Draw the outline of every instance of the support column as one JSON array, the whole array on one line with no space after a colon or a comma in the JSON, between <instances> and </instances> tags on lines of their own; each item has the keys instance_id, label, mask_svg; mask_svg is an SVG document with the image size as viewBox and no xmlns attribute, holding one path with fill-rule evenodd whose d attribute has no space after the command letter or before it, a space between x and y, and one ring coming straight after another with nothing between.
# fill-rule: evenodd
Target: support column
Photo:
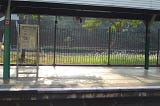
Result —
<instances>
[{"instance_id":1,"label":"support column","mask_svg":"<svg viewBox=\"0 0 160 106\"><path fill-rule=\"evenodd\" d=\"M146 31L145 44L145 69L148 69L149 67L149 52L150 38L150 29L149 24L150 23L146 22Z\"/></svg>"},{"instance_id":2,"label":"support column","mask_svg":"<svg viewBox=\"0 0 160 106\"><path fill-rule=\"evenodd\" d=\"M157 15L153 15L150 19L147 19L145 23L146 27L146 32L145 45L145 64L144 68L148 70L149 68L149 55L150 41L150 27L154 20L155 20L156 16Z\"/></svg>"},{"instance_id":3,"label":"support column","mask_svg":"<svg viewBox=\"0 0 160 106\"><path fill-rule=\"evenodd\" d=\"M10 22L11 16L10 10L11 0L8 0L7 8L5 14L5 25L4 40L4 52L3 65L4 63L3 70L3 78L4 82L9 82L10 76L10 26L11 20Z\"/></svg>"}]
</instances>

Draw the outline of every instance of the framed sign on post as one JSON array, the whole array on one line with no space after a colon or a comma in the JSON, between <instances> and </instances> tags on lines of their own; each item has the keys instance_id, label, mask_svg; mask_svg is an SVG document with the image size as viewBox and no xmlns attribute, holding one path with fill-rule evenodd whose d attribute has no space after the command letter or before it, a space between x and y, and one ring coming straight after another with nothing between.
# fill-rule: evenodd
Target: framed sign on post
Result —
<instances>
[{"instance_id":1,"label":"framed sign on post","mask_svg":"<svg viewBox=\"0 0 160 106\"><path fill-rule=\"evenodd\" d=\"M23 24L19 24L18 36L17 47L18 48L17 51L17 79L18 77L19 72L18 69L19 71L18 66L20 65L19 63L20 61L18 55L19 57L19 51L23 49L28 50L29 50L29 53L31 49L33 55L34 52L35 54L36 62L37 66L36 70L38 71L34 72L36 74L36 78L38 78L39 62L39 26L37 25ZM33 74L33 72L29 73L26 74ZM21 74L23 74L22 71Z\"/></svg>"},{"instance_id":2,"label":"framed sign on post","mask_svg":"<svg viewBox=\"0 0 160 106\"><path fill-rule=\"evenodd\" d=\"M19 27L20 27L19 30L19 48L22 49L36 49L37 47L37 39L38 29L38 25L32 25L24 24L20 24Z\"/></svg>"}]
</instances>

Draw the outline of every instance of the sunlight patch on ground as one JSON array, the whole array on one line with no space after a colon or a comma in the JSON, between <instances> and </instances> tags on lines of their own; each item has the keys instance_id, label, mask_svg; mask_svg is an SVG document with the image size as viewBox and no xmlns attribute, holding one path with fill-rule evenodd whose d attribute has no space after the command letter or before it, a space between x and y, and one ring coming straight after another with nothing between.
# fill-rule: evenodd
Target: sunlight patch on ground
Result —
<instances>
[{"instance_id":1,"label":"sunlight patch on ground","mask_svg":"<svg viewBox=\"0 0 160 106\"><path fill-rule=\"evenodd\" d=\"M53 83L52 82L51 80L45 80L44 83L45 84L49 85Z\"/></svg>"}]
</instances>

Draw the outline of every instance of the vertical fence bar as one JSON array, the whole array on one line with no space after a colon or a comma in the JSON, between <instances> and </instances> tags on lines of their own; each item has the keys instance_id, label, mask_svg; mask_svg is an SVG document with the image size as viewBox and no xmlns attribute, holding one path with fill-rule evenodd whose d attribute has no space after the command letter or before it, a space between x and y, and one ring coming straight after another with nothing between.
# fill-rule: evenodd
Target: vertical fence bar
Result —
<instances>
[{"instance_id":1,"label":"vertical fence bar","mask_svg":"<svg viewBox=\"0 0 160 106\"><path fill-rule=\"evenodd\" d=\"M157 44L158 42L157 46L158 44L157 49L157 64L156 62L158 68L159 61L158 56L159 58L159 47L160 49L159 44L160 43L159 40L160 36L159 38L160 34L160 29L158 29L158 40Z\"/></svg>"},{"instance_id":2,"label":"vertical fence bar","mask_svg":"<svg viewBox=\"0 0 160 106\"><path fill-rule=\"evenodd\" d=\"M54 57L53 64L54 68L56 64L56 38L57 30L56 32L57 26L57 16L55 16L55 21L54 34Z\"/></svg>"},{"instance_id":3,"label":"vertical fence bar","mask_svg":"<svg viewBox=\"0 0 160 106\"><path fill-rule=\"evenodd\" d=\"M109 36L108 41L108 65L110 65L110 56L111 50L110 52L111 48L111 28L109 28L109 34L108 38Z\"/></svg>"},{"instance_id":4,"label":"vertical fence bar","mask_svg":"<svg viewBox=\"0 0 160 106\"><path fill-rule=\"evenodd\" d=\"M17 59L16 64L16 78L18 78L18 73L19 67L18 69L19 63L19 41L20 29L20 23L18 26L18 30L17 43L17 56L16 61Z\"/></svg>"},{"instance_id":5,"label":"vertical fence bar","mask_svg":"<svg viewBox=\"0 0 160 106\"><path fill-rule=\"evenodd\" d=\"M36 58L37 62L36 75L36 80L38 80L38 76L39 66L39 55L40 57L39 52L39 33L40 23L37 27L37 47Z\"/></svg>"}]
</instances>

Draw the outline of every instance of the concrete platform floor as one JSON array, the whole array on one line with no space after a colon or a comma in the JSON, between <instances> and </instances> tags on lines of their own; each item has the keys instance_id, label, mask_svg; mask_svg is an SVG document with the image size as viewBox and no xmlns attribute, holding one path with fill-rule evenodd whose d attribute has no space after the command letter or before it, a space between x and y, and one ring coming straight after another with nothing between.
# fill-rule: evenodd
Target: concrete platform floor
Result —
<instances>
[{"instance_id":1,"label":"concrete platform floor","mask_svg":"<svg viewBox=\"0 0 160 106\"><path fill-rule=\"evenodd\" d=\"M28 78L27 76L23 76L19 78L16 78L16 66L11 66L11 78L9 83L7 84L3 82L3 68L1 65L0 70L0 88L12 89L16 89L20 88L24 89L29 88L95 88L124 87L141 87L160 86L160 68L156 67L152 67L151 66L149 70L146 70L142 67L97 67L77 66L55 66L57 67L49 66L40 66L39 69L39 77L37 80L34 78ZM19 70L24 71L34 71L36 67L30 66L24 66L20 68L19 69Z\"/></svg>"}]
</instances>

